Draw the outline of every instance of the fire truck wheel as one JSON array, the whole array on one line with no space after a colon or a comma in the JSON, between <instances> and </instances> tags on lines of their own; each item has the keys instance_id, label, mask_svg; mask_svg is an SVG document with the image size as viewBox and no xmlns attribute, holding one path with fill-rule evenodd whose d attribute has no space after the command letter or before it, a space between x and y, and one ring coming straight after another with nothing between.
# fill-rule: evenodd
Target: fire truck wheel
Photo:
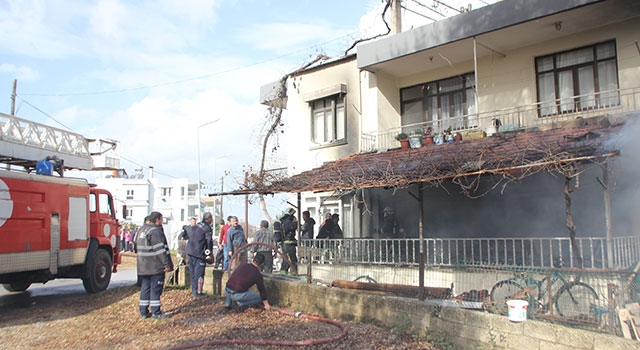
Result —
<instances>
[{"instance_id":1,"label":"fire truck wheel","mask_svg":"<svg viewBox=\"0 0 640 350\"><path fill-rule=\"evenodd\" d=\"M7 291L14 292L20 292L24 291L30 287L31 283L27 282L23 282L19 281L20 282L13 282L5 284L3 284L3 286Z\"/></svg>"},{"instance_id":2,"label":"fire truck wheel","mask_svg":"<svg viewBox=\"0 0 640 350\"><path fill-rule=\"evenodd\" d=\"M96 293L104 290L109 286L112 270L112 261L110 255L104 249L98 249L89 263L89 276L82 279L85 290L89 293Z\"/></svg>"}]
</instances>

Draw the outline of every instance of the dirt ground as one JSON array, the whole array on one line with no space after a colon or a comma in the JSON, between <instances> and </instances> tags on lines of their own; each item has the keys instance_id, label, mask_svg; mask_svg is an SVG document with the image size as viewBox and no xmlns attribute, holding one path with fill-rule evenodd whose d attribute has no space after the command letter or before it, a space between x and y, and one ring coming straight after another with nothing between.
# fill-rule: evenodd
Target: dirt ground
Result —
<instances>
[{"instance_id":1,"label":"dirt ground","mask_svg":"<svg viewBox=\"0 0 640 350\"><path fill-rule=\"evenodd\" d=\"M53 349L114 349L191 348L280 349L283 345L260 345L261 340L297 342L309 349L434 349L426 340L398 334L398 330L390 330L367 324L348 322L341 323L347 327L346 337L314 346L313 341L338 337L343 331L336 325L261 309L249 309L242 313L224 310L224 299L210 296L193 300L189 290L168 286L162 297L162 309L172 317L162 320L141 319L138 312L139 290L134 286L112 289L94 295L84 294L77 298L64 298L58 303L31 306L10 311L0 311L0 342L3 348L22 349L40 348ZM126 256L120 269L135 268L135 256ZM230 345L233 340L246 341L247 345Z\"/></svg>"}]
</instances>

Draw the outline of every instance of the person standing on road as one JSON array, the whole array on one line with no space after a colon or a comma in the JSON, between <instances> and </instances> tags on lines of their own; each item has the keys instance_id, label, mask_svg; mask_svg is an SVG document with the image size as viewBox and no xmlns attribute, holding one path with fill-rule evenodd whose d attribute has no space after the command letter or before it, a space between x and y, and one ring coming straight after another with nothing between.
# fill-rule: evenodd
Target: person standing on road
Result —
<instances>
[{"instance_id":1,"label":"person standing on road","mask_svg":"<svg viewBox=\"0 0 640 350\"><path fill-rule=\"evenodd\" d=\"M230 267L232 270L238 267L240 263L247 263L247 250L239 250L239 248L247 244L247 242L243 228L238 222L238 218L236 216L232 216L231 221L231 227L227 231L227 245L229 250L228 254L230 257L234 255L235 252L239 252L239 257L230 262Z\"/></svg>"},{"instance_id":2,"label":"person standing on road","mask_svg":"<svg viewBox=\"0 0 640 350\"><path fill-rule=\"evenodd\" d=\"M183 265L188 264L188 260L186 252L186 248L192 228L196 225L197 221L197 217L192 217L190 220L190 225L184 225L178 237L178 251L180 256L182 260L179 265Z\"/></svg>"},{"instance_id":3,"label":"person standing on road","mask_svg":"<svg viewBox=\"0 0 640 350\"><path fill-rule=\"evenodd\" d=\"M310 212L308 211L303 211L302 213L302 217L304 221L304 222L301 228L301 238L304 239L313 239L314 237L314 227L316 223L314 219L310 217Z\"/></svg>"},{"instance_id":4,"label":"person standing on road","mask_svg":"<svg viewBox=\"0 0 640 350\"><path fill-rule=\"evenodd\" d=\"M251 263L242 263L234 270L226 284L225 291L226 298L225 307L228 311L232 308L237 312L242 312L248 307L262 303L266 311L271 309L271 307L268 301L267 294L260 268L265 264L264 259L264 255L260 254L256 254ZM254 285L258 288L259 294L249 289Z\"/></svg>"},{"instance_id":5,"label":"person standing on road","mask_svg":"<svg viewBox=\"0 0 640 350\"><path fill-rule=\"evenodd\" d=\"M268 230L269 224L268 220L262 220L260 223L260 228L254 234L254 238L253 243L262 243L271 246L276 246L276 241L273 233ZM252 247L253 249L254 255L264 255L264 265L260 269L261 272L272 273L273 265L273 250L269 247L262 245L256 245Z\"/></svg>"},{"instance_id":6,"label":"person standing on road","mask_svg":"<svg viewBox=\"0 0 640 350\"><path fill-rule=\"evenodd\" d=\"M280 220L283 233L282 251L289 261L289 264L286 259L282 262L280 272L286 274L290 271L293 275L297 275L297 267L298 263L297 254L297 247L296 232L298 224L295 215L296 211L292 208L289 208L284 216Z\"/></svg>"},{"instance_id":7,"label":"person standing on road","mask_svg":"<svg viewBox=\"0 0 640 350\"><path fill-rule=\"evenodd\" d=\"M219 233L217 241L217 245L218 249L215 259L214 264L214 269L217 269L221 264L224 269L224 246L226 242L226 231L223 232L223 230L225 223L223 219L220 219L218 223L219 229Z\"/></svg>"},{"instance_id":8,"label":"person standing on road","mask_svg":"<svg viewBox=\"0 0 640 350\"><path fill-rule=\"evenodd\" d=\"M212 251L212 246L213 242L211 225L213 221L213 216L209 211L203 214L203 220L197 224L192 228L190 237L189 238L186 251L188 256L190 278L192 294L195 298L204 295L198 287L199 281L201 279L200 287L202 287L202 283L204 283L204 278L206 263L206 259L205 250Z\"/></svg>"},{"instance_id":9,"label":"person standing on road","mask_svg":"<svg viewBox=\"0 0 640 350\"><path fill-rule=\"evenodd\" d=\"M173 264L162 226L163 222L163 217L161 213L157 212L152 212L149 216L149 224L144 225L146 229L141 229L137 235L137 272L141 280L141 286L139 306L140 313L143 319L149 318L156 319L166 318L168 316L162 313L160 297L164 288L165 273L173 270Z\"/></svg>"},{"instance_id":10,"label":"person standing on road","mask_svg":"<svg viewBox=\"0 0 640 350\"><path fill-rule=\"evenodd\" d=\"M219 250L223 250L223 270L226 271L229 265L229 259L230 257L228 247L228 236L227 232L231 225L231 220L233 216L227 216L227 223L221 228L218 243Z\"/></svg>"}]
</instances>

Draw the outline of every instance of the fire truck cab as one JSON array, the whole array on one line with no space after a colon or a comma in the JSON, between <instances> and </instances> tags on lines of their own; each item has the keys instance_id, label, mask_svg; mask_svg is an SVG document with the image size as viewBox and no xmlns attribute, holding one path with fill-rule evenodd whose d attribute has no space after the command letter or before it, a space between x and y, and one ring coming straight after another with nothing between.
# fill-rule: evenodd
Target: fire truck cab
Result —
<instances>
[{"instance_id":1,"label":"fire truck cab","mask_svg":"<svg viewBox=\"0 0 640 350\"><path fill-rule=\"evenodd\" d=\"M1 134L0 147L1 162L8 165L8 170L0 170L0 283L9 291L24 291L33 283L43 283L56 278L81 278L86 292L93 293L105 290L109 285L112 272L116 272L121 259L118 247L118 223L112 195L107 191L91 185L84 179L64 178L61 171L69 166L60 161L56 164L61 176L54 176L51 171L35 171L37 166L53 167L56 163L36 161L52 154L69 159L73 169L92 169L92 164L86 141L82 136L57 129L48 132L47 127L0 113L1 132L7 132L11 135L28 135L29 130L42 128L37 134L42 135L47 144L36 145L32 136L25 144L19 137L11 138ZM52 135L61 137L61 145L75 145L73 150L61 152L62 148L52 144ZM18 171L12 170L17 164L23 167Z\"/></svg>"}]
</instances>

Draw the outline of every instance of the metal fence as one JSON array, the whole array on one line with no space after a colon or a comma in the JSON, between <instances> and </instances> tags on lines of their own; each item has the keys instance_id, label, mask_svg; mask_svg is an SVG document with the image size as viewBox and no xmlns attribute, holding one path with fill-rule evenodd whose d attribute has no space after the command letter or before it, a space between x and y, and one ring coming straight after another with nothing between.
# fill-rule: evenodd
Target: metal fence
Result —
<instances>
[{"instance_id":1,"label":"metal fence","mask_svg":"<svg viewBox=\"0 0 640 350\"><path fill-rule=\"evenodd\" d=\"M363 284L374 283L376 292L385 291L397 296L406 296L407 289L420 286L421 275L425 291L450 290L446 297L427 298L425 302L446 306L464 307L507 315L507 300L521 299L529 301L528 317L583 326L595 330L621 335L626 325L620 321L619 311L634 302L640 301L640 287L638 271L640 237L623 237L612 240L616 269L606 269L607 243L604 238L583 238L575 240L584 262L584 268L577 268L569 239L557 238L423 239L370 239L302 240L299 245L299 274L306 274L311 282L328 285L346 282L358 282L357 289L367 289ZM422 241L424 256L424 267L420 272L420 245ZM565 263L564 268L556 268L560 261Z\"/></svg>"},{"instance_id":2,"label":"metal fence","mask_svg":"<svg viewBox=\"0 0 640 350\"><path fill-rule=\"evenodd\" d=\"M621 237L612 239L612 249L614 266L608 266L607 240L603 237L575 238L577 252L572 248L570 238L442 238L410 239L361 239L357 238L334 240L302 240L299 255L307 257L313 262L328 263L409 265L416 266L420 263L421 243L424 254L424 264L442 266L475 266L556 267L561 259L566 267L573 268L601 269L630 267L640 260L640 237ZM579 267L577 254L584 262Z\"/></svg>"}]
</instances>

